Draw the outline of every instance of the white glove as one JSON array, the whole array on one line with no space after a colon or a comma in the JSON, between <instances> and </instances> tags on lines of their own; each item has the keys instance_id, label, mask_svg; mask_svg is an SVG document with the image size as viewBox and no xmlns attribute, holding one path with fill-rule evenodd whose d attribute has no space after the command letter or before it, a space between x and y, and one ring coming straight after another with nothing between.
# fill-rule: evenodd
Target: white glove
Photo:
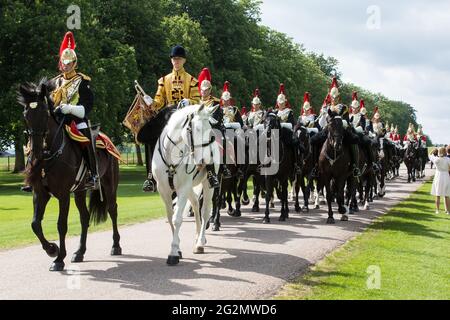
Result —
<instances>
[{"instance_id":1,"label":"white glove","mask_svg":"<svg viewBox=\"0 0 450 320\"><path fill-rule=\"evenodd\" d=\"M60 106L61 112L64 114L71 114L81 119L84 118L85 114L85 110L84 106L80 105L73 105L67 104L63 104L61 105Z\"/></svg>"},{"instance_id":2,"label":"white glove","mask_svg":"<svg viewBox=\"0 0 450 320\"><path fill-rule=\"evenodd\" d=\"M144 97L144 102L148 105L146 106L151 106L153 104L153 100L150 96L146 95Z\"/></svg>"}]
</instances>

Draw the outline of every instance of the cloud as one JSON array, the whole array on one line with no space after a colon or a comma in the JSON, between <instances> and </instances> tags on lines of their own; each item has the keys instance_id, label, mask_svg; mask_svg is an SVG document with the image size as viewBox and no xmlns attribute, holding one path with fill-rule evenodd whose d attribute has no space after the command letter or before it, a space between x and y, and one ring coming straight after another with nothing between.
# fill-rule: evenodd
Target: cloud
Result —
<instances>
[{"instance_id":1,"label":"cloud","mask_svg":"<svg viewBox=\"0 0 450 320\"><path fill-rule=\"evenodd\" d=\"M375 92L380 92L390 98L410 103L417 111L418 122L423 124L425 133L430 135L434 142L443 143L450 143L446 127L450 121L450 58L450 41L446 40L450 29L450 2L442 0L430 2L414 0L410 1L369 1L363 0L329 1L265 0L262 6L262 24L287 34L297 42L303 44L307 50L318 52L337 58L340 62L340 69L343 73L343 80L354 83ZM374 21L379 23L379 28L370 28Z\"/></svg>"}]
</instances>

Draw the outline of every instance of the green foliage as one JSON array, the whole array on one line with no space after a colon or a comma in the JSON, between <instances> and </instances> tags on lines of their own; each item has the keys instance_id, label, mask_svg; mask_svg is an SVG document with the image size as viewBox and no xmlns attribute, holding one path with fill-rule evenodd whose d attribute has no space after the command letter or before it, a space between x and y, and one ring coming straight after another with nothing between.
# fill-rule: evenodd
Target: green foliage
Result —
<instances>
[{"instance_id":1,"label":"green foliage","mask_svg":"<svg viewBox=\"0 0 450 320\"><path fill-rule=\"evenodd\" d=\"M90 116L93 122L101 122L103 130L117 143L132 141L129 132L120 125L134 97L134 80L138 79L145 90L152 95L155 91L157 79L171 71L171 65L168 56L171 47L176 43L185 46L188 52L187 71L196 76L203 67L209 67L212 73L215 95L220 96L223 83L227 80L231 83L231 92L238 106L249 106L255 87L260 89L264 107L274 107L280 83L285 83L288 98L296 113L300 112L305 90L312 94L312 106L318 111L329 88L331 75L342 76L335 58L326 56L322 53L306 52L301 44L297 44L285 34L261 25L260 0L137 0L131 1L81 0L76 3L81 9L81 30L74 30L79 61L79 71L91 76L95 99L94 110ZM0 120L0 149L4 149L14 141L24 143L22 111L16 102L16 91L19 84L28 81L37 82L41 76L52 77L58 73L57 67L59 46L63 36L67 29L66 22L70 15L66 10L73 2L68 0L50 1L0 1L0 106L2 113ZM380 107L383 119L399 125L400 133L404 133L411 121L417 128L416 113L412 106L404 102L391 100L378 93L372 93L353 84L342 84L341 90L344 103L350 103L352 90L357 90L366 103L370 116L376 104Z\"/></svg>"}]
</instances>

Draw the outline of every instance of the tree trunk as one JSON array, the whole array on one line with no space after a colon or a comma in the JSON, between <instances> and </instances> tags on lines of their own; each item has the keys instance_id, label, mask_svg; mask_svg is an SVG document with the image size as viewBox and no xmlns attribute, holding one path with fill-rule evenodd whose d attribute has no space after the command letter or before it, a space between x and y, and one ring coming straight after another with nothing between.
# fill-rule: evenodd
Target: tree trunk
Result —
<instances>
[{"instance_id":1,"label":"tree trunk","mask_svg":"<svg viewBox=\"0 0 450 320\"><path fill-rule=\"evenodd\" d=\"M15 148L15 163L13 173L19 173L25 170L25 165L24 146L21 137L16 137L14 142Z\"/></svg>"},{"instance_id":2,"label":"tree trunk","mask_svg":"<svg viewBox=\"0 0 450 320\"><path fill-rule=\"evenodd\" d=\"M141 148L139 144L135 144L136 149L137 161L137 165L139 166L143 166L143 161L142 157Z\"/></svg>"}]
</instances>

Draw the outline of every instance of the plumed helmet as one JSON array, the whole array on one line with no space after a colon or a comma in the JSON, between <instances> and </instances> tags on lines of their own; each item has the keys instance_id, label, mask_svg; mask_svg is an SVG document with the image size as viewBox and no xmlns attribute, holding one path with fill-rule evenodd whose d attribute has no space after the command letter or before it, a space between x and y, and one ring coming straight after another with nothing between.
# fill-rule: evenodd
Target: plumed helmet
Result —
<instances>
[{"instance_id":1,"label":"plumed helmet","mask_svg":"<svg viewBox=\"0 0 450 320\"><path fill-rule=\"evenodd\" d=\"M261 105L260 94L260 92L258 88L257 88L254 93L254 96L252 101L252 105Z\"/></svg>"},{"instance_id":2,"label":"plumed helmet","mask_svg":"<svg viewBox=\"0 0 450 320\"><path fill-rule=\"evenodd\" d=\"M229 91L229 83L230 85L229 81L227 81L224 83L223 92L221 98L224 101L229 101L231 98L231 93Z\"/></svg>"},{"instance_id":3,"label":"plumed helmet","mask_svg":"<svg viewBox=\"0 0 450 320\"><path fill-rule=\"evenodd\" d=\"M212 82L211 74L208 68L204 68L201 72L198 77L198 82L200 92L202 89L205 90L212 88L211 80Z\"/></svg>"},{"instance_id":4,"label":"plumed helmet","mask_svg":"<svg viewBox=\"0 0 450 320\"><path fill-rule=\"evenodd\" d=\"M340 95L338 87L337 78L335 77L333 77L332 82L330 89L330 96L334 99L336 99Z\"/></svg>"},{"instance_id":5,"label":"plumed helmet","mask_svg":"<svg viewBox=\"0 0 450 320\"><path fill-rule=\"evenodd\" d=\"M60 59L59 63L62 64L67 64L78 61L77 60L77 56L75 51L76 47L76 44L73 33L70 31L65 34L65 35L63 40L60 46L59 55L60 55Z\"/></svg>"}]
</instances>

